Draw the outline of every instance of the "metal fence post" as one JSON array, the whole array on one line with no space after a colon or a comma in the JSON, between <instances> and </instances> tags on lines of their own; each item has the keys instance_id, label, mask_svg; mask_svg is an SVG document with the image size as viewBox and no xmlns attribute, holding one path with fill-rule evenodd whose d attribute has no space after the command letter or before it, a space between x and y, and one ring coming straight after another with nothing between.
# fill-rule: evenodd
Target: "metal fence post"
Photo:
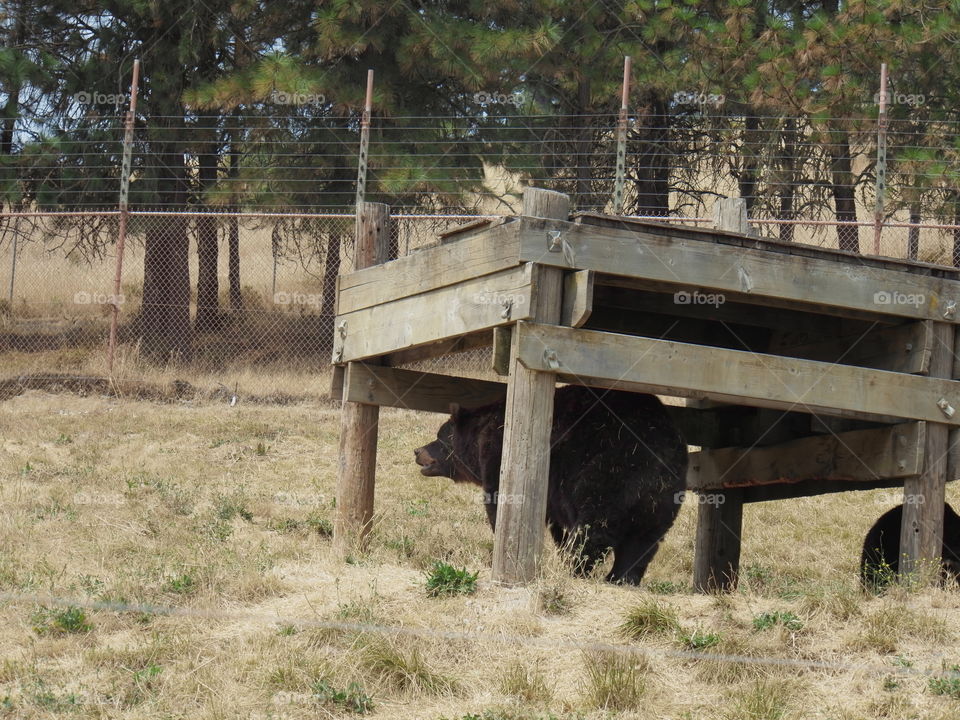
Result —
<instances>
[{"instance_id":1,"label":"metal fence post","mask_svg":"<svg viewBox=\"0 0 960 720\"><path fill-rule=\"evenodd\" d=\"M621 215L623 211L624 194L628 112L630 86L631 56L625 56L622 89L621 106L618 119L617 138L616 172L613 199L613 211L615 215Z\"/></svg>"}]
</instances>

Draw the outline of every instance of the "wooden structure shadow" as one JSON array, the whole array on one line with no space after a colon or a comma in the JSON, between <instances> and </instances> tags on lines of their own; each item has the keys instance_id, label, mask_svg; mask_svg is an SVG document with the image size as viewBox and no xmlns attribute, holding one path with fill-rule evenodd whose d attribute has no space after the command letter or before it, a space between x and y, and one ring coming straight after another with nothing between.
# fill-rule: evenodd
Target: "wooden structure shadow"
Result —
<instances>
[{"instance_id":1,"label":"wooden structure shadow","mask_svg":"<svg viewBox=\"0 0 960 720\"><path fill-rule=\"evenodd\" d=\"M500 491L524 500L498 508L493 578L508 584L533 580L542 550L554 386L559 382L691 398L685 407L669 408L688 443L703 449L692 454L687 484L699 497L694 586L704 591L734 587L737 577L743 504L859 489L901 486L912 501L904 505L901 572L910 573L941 553L945 481L957 478L960 417L960 368L954 349L960 279L955 269L754 238L741 226L731 231L698 229L585 213L568 216L569 198L551 191L527 189L522 216L495 223L475 223L446 234L437 245L385 264L374 264L388 233L385 206L363 208L357 257L370 266L340 277L334 347L334 394L344 401L335 543L344 550L364 538L372 513L377 407L384 405L444 413L451 402L473 407L505 397L507 406ZM405 363L492 344L494 365L503 383L404 370Z\"/></svg>"}]
</instances>

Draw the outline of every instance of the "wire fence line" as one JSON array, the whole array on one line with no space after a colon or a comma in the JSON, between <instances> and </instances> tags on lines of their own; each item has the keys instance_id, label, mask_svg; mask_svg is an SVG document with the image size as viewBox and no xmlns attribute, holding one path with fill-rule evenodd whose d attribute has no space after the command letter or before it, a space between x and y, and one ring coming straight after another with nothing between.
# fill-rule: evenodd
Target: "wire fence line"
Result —
<instances>
[{"instance_id":1,"label":"wire fence line","mask_svg":"<svg viewBox=\"0 0 960 720\"><path fill-rule=\"evenodd\" d=\"M11 152L0 160L0 352L10 353L10 372L103 371L102 350L112 306L120 307L120 340L129 374L150 374L136 359L192 361L194 372L209 371L225 384L246 371L313 373L330 362L337 275L352 269L355 197L360 146L357 116L310 115L310 108L286 109L288 115L140 117L134 138L127 249L120 293L114 291L123 131L119 112L61 120L56 128L46 118L20 118ZM956 124L891 120L888 129L887 192L880 217L875 217L876 120L867 115L853 120L726 116L680 107L665 115L632 114L628 122L624 210L627 216L708 226L718 197L744 197L754 232L761 237L871 253L879 219L880 254L960 266L960 158L950 150ZM617 115L537 115L502 112L495 102L473 117L374 117L370 138L366 200L389 204L394 214L391 257L400 257L437 240L437 234L474 218L518 213L524 185L568 192L577 211L611 212L617 153ZM152 326L165 331L164 354L150 354ZM483 352L473 352L462 367L481 373L488 367Z\"/></svg>"}]
</instances>

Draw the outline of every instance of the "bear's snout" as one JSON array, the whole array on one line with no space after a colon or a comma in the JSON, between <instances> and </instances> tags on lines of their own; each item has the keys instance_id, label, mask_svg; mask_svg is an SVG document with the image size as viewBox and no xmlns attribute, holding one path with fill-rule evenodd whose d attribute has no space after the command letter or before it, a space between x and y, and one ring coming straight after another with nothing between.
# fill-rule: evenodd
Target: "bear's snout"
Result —
<instances>
[{"instance_id":1,"label":"bear's snout","mask_svg":"<svg viewBox=\"0 0 960 720\"><path fill-rule=\"evenodd\" d=\"M439 466L438 459L433 456L430 451L428 445L414 449L415 462L421 467L421 474L428 476L439 475Z\"/></svg>"}]
</instances>

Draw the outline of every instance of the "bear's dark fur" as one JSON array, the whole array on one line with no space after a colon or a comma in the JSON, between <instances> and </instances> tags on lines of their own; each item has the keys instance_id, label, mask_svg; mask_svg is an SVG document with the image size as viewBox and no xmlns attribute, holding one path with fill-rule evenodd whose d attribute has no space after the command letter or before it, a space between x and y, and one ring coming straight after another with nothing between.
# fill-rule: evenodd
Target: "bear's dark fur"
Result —
<instances>
[{"instance_id":1,"label":"bear's dark fur","mask_svg":"<svg viewBox=\"0 0 960 720\"><path fill-rule=\"evenodd\" d=\"M569 386L556 390L546 518L555 541L561 546L568 542L578 556L577 572L588 574L612 547L615 562L606 580L638 584L659 545L678 514L687 468L687 447L659 400L651 395ZM472 410L459 409L439 430L437 440L413 452L424 476L444 476L455 480L481 486L490 525L495 528L505 408L502 402Z\"/></svg>"},{"instance_id":2,"label":"bear's dark fur","mask_svg":"<svg viewBox=\"0 0 960 720\"><path fill-rule=\"evenodd\" d=\"M898 505L882 515L868 532L864 541L861 558L861 580L865 588L876 591L880 590L895 579L899 569L900 542L903 505ZM944 524L942 558L946 577L960 581L960 518L948 503L944 505Z\"/></svg>"}]
</instances>

